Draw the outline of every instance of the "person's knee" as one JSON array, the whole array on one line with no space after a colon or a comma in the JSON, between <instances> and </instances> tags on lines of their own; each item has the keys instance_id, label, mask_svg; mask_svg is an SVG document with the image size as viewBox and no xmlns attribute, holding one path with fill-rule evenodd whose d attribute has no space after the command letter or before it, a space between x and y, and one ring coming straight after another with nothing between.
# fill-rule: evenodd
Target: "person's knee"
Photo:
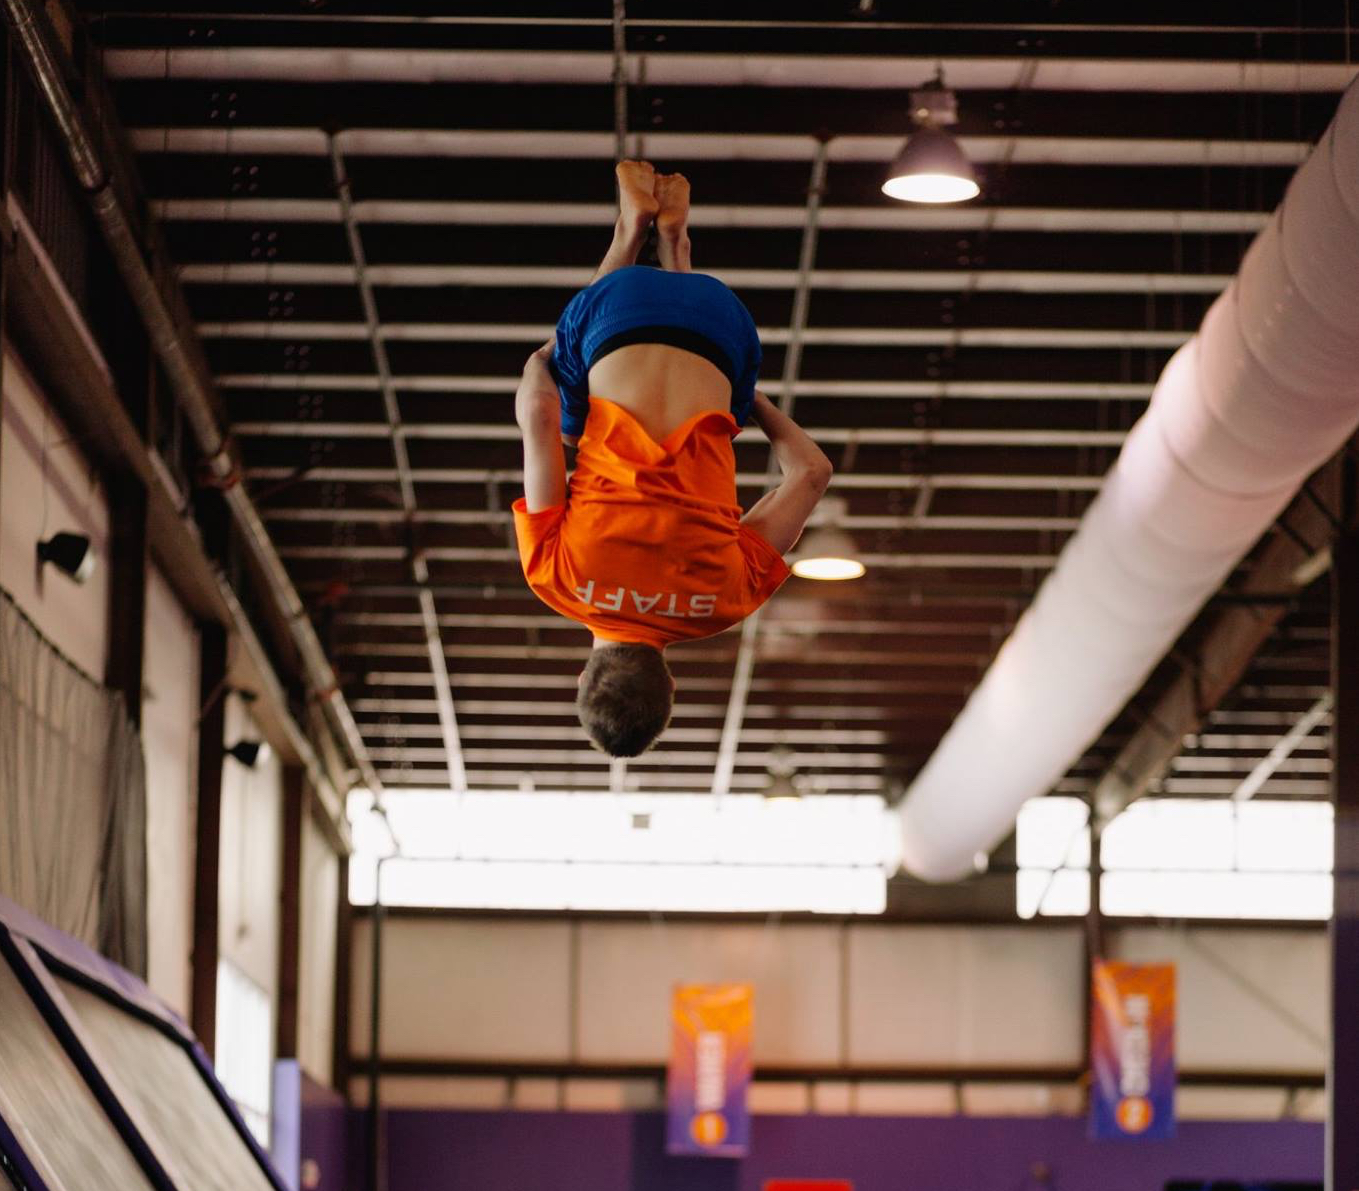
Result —
<instances>
[{"instance_id":1,"label":"person's knee","mask_svg":"<svg viewBox=\"0 0 1359 1191\"><path fill-rule=\"evenodd\" d=\"M619 643L595 649L581 677L577 700L577 709L582 724L595 745L612 757L629 757L640 755L650 747L669 723L673 704L674 683L662 652L650 645Z\"/></svg>"}]
</instances>

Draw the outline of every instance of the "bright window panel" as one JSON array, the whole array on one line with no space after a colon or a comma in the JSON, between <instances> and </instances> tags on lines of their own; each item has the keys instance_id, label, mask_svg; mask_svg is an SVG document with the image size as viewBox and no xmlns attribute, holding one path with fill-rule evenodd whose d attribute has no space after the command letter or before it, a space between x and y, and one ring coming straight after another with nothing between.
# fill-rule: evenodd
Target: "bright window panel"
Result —
<instances>
[{"instance_id":1,"label":"bright window panel","mask_svg":"<svg viewBox=\"0 0 1359 1191\"><path fill-rule=\"evenodd\" d=\"M1089 885L1090 835L1088 806L1079 798L1049 796L1030 800L1021 809L1016 826L1016 846L1019 869L1016 886L1016 908L1019 917L1085 915L1089 910Z\"/></svg>"},{"instance_id":2,"label":"bright window panel","mask_svg":"<svg viewBox=\"0 0 1359 1191\"><path fill-rule=\"evenodd\" d=\"M1090 910L1090 880L1088 870L1064 869L1055 870L1021 869L1017 875L1017 914L1025 919L1037 916L1085 916Z\"/></svg>"},{"instance_id":3,"label":"bright window panel","mask_svg":"<svg viewBox=\"0 0 1359 1191\"><path fill-rule=\"evenodd\" d=\"M1107 826L1102 838L1102 912L1111 916L1322 920L1330 916L1332 900L1333 809L1326 803L1259 800L1146 799L1134 803ZM1024 807L1018 822L1017 912L1021 917L1085 914L1088 910L1088 834L1084 829L1085 807L1081 800L1051 797L1033 800Z\"/></svg>"},{"instance_id":4,"label":"bright window panel","mask_svg":"<svg viewBox=\"0 0 1359 1191\"><path fill-rule=\"evenodd\" d=\"M1020 867L1052 870L1060 868L1088 868L1090 860L1089 814L1087 805L1080 798L1049 796L1029 800L1021 809L1016 826L1017 861Z\"/></svg>"},{"instance_id":5,"label":"bright window panel","mask_svg":"<svg viewBox=\"0 0 1359 1191\"><path fill-rule=\"evenodd\" d=\"M1237 831L1237 867L1243 870L1265 872L1330 873L1333 867L1334 833L1334 813L1331 804L1324 802L1304 802L1253 801L1238 804Z\"/></svg>"},{"instance_id":6,"label":"bright window panel","mask_svg":"<svg viewBox=\"0 0 1359 1191\"><path fill-rule=\"evenodd\" d=\"M885 907L885 879L881 870L859 868L787 866L752 866L527 862L396 860L387 862L382 875L384 903L465 908L627 910L745 912L881 913Z\"/></svg>"},{"instance_id":7,"label":"bright window panel","mask_svg":"<svg viewBox=\"0 0 1359 1191\"><path fill-rule=\"evenodd\" d=\"M1229 871L1235 867L1235 804L1228 800L1141 799L1128 807L1104 829L1101 846L1101 863L1105 870L1131 869L1148 870Z\"/></svg>"},{"instance_id":8,"label":"bright window panel","mask_svg":"<svg viewBox=\"0 0 1359 1191\"><path fill-rule=\"evenodd\" d=\"M1332 881L1328 875L1232 872L1202 872L1126 871L1102 875L1101 898L1104 913L1115 916L1322 920L1330 916L1332 905Z\"/></svg>"},{"instance_id":9,"label":"bright window panel","mask_svg":"<svg viewBox=\"0 0 1359 1191\"><path fill-rule=\"evenodd\" d=\"M217 988L216 1035L216 1073L222 1085L236 1104L251 1131L264 1147L268 1148L271 1105L271 1075L273 1054L272 1008L268 994L232 963L219 957Z\"/></svg>"},{"instance_id":10,"label":"bright window panel","mask_svg":"<svg viewBox=\"0 0 1359 1191\"><path fill-rule=\"evenodd\" d=\"M759 796L733 795L721 801L691 795L507 793L452 794L444 790L391 793L384 802L402 856L384 864L382 895L385 903L474 908L771 911L878 913L885 907L885 873L895 865L895 823L878 796L806 797L795 803L769 803ZM376 890L376 861L392 853L391 836L371 812L371 797L360 792L350 800L357 847L351 865L351 897L357 904L372 903Z\"/></svg>"}]
</instances>

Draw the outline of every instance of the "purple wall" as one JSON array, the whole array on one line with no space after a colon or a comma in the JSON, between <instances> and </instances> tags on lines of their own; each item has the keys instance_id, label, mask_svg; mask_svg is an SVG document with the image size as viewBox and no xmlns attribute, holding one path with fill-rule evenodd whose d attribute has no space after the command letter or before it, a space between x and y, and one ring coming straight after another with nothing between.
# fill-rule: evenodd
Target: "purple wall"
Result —
<instances>
[{"instance_id":1,"label":"purple wall","mask_svg":"<svg viewBox=\"0 0 1359 1191\"><path fill-rule=\"evenodd\" d=\"M311 1079L294 1059L276 1061L274 1071L271 1158L290 1191L344 1191L351 1162L348 1147L351 1143L350 1113L344 1100L337 1092Z\"/></svg>"},{"instance_id":2,"label":"purple wall","mask_svg":"<svg viewBox=\"0 0 1359 1191\"><path fill-rule=\"evenodd\" d=\"M345 1185L351 1115L343 1098L332 1089L317 1083L304 1074L301 1083L301 1100L300 1157L302 1164L313 1162L320 1181L314 1184L316 1191L344 1191Z\"/></svg>"},{"instance_id":3,"label":"purple wall","mask_svg":"<svg viewBox=\"0 0 1359 1191\"><path fill-rule=\"evenodd\" d=\"M755 1118L752 1156L744 1161L665 1158L662 1114L392 1111L387 1122L390 1191L758 1191L770 1177L849 1178L859 1191L1160 1191L1170 1179L1264 1179L1321 1181L1323 1128L1315 1123L1183 1123L1175 1141L1155 1143L1087 1142L1083 1119L882 1118L796 1116ZM1047 1164L1051 1178L1034 1177L1036 1164ZM362 1132L362 1114L354 1113L353 1132Z\"/></svg>"}]
</instances>

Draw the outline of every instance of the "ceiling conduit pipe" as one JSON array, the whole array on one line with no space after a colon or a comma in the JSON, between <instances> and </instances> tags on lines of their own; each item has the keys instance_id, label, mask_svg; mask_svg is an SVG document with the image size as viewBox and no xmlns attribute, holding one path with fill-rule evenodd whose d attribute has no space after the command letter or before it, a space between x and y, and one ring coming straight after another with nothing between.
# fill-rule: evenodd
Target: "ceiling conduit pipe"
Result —
<instances>
[{"instance_id":1,"label":"ceiling conduit pipe","mask_svg":"<svg viewBox=\"0 0 1359 1191\"><path fill-rule=\"evenodd\" d=\"M79 185L84 189L114 261L145 326L153 348L215 481L222 487L225 501L285 620L303 663L311 695L322 703L335 730L356 765L362 781L380 797L382 787L357 727L303 604L240 478L226 435L218 425L206 371L194 356L143 256L140 244L68 85L54 49L46 14L31 0L3 0L12 28L67 150Z\"/></svg>"},{"instance_id":2,"label":"ceiling conduit pipe","mask_svg":"<svg viewBox=\"0 0 1359 1191\"><path fill-rule=\"evenodd\" d=\"M1344 444L1359 423L1359 84L1350 86L1329 129L1290 183L1283 202L1249 249L1237 276L1210 309L1198 334L1172 357L1093 505L968 702L908 791L900 809L904 868L921 878L940 882L961 878L1008 834L1024 801L1047 793L1128 701L1207 599L1290 501L1308 475Z\"/></svg>"}]
</instances>

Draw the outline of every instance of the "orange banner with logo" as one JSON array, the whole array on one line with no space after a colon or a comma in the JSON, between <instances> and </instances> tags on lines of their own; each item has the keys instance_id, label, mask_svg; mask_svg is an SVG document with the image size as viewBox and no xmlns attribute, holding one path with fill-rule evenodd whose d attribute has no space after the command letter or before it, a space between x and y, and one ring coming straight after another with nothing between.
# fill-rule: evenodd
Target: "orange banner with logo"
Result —
<instances>
[{"instance_id":1,"label":"orange banner with logo","mask_svg":"<svg viewBox=\"0 0 1359 1191\"><path fill-rule=\"evenodd\" d=\"M1092 987L1090 1132L1093 1138L1165 1139L1175 1136L1174 1104L1176 1073L1174 1046L1175 1020L1175 969L1173 965L1143 965L1101 961L1094 966Z\"/></svg>"},{"instance_id":2,"label":"orange banner with logo","mask_svg":"<svg viewBox=\"0 0 1359 1191\"><path fill-rule=\"evenodd\" d=\"M668 1154L743 1157L749 1152L750 1122L747 1099L752 1070L753 989L749 984L676 985L672 1003L672 1042L667 1088L668 1115L667 1150Z\"/></svg>"}]
</instances>

